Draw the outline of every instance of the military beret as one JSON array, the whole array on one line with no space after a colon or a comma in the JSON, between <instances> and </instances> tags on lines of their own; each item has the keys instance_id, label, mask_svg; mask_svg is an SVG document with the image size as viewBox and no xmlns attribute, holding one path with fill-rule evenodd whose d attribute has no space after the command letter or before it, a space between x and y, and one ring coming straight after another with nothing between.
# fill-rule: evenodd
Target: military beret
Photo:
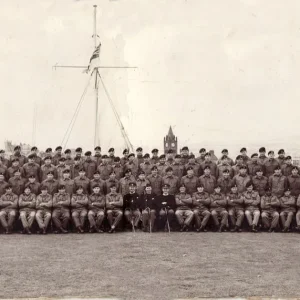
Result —
<instances>
[{"instance_id":1,"label":"military beret","mask_svg":"<svg viewBox=\"0 0 300 300\"><path fill-rule=\"evenodd\" d=\"M48 192L48 187L44 185L42 185L40 189L42 190L40 191L47 190Z\"/></svg>"},{"instance_id":2,"label":"military beret","mask_svg":"<svg viewBox=\"0 0 300 300\"><path fill-rule=\"evenodd\" d=\"M143 157L144 158L150 158L150 156L147 152Z\"/></svg>"},{"instance_id":3,"label":"military beret","mask_svg":"<svg viewBox=\"0 0 300 300\"><path fill-rule=\"evenodd\" d=\"M246 169L248 168L244 165L243 165L239 168L242 169Z\"/></svg>"},{"instance_id":4,"label":"military beret","mask_svg":"<svg viewBox=\"0 0 300 300\"><path fill-rule=\"evenodd\" d=\"M91 151L87 151L86 153L85 151L85 156L91 156L92 155Z\"/></svg>"},{"instance_id":5,"label":"military beret","mask_svg":"<svg viewBox=\"0 0 300 300\"><path fill-rule=\"evenodd\" d=\"M187 187L183 184L180 184L179 186L179 190L181 188L185 188Z\"/></svg>"},{"instance_id":6,"label":"military beret","mask_svg":"<svg viewBox=\"0 0 300 300\"><path fill-rule=\"evenodd\" d=\"M61 157L60 159L59 157L59 161L65 161L66 160L65 157Z\"/></svg>"},{"instance_id":7,"label":"military beret","mask_svg":"<svg viewBox=\"0 0 300 300\"><path fill-rule=\"evenodd\" d=\"M205 157L210 156L212 155L208 152L205 154Z\"/></svg>"},{"instance_id":8,"label":"military beret","mask_svg":"<svg viewBox=\"0 0 300 300\"><path fill-rule=\"evenodd\" d=\"M221 160L223 160L228 158L227 155L223 155L221 158Z\"/></svg>"},{"instance_id":9,"label":"military beret","mask_svg":"<svg viewBox=\"0 0 300 300\"><path fill-rule=\"evenodd\" d=\"M128 149L124 149L123 151L123 155L130 152L129 151Z\"/></svg>"},{"instance_id":10,"label":"military beret","mask_svg":"<svg viewBox=\"0 0 300 300\"><path fill-rule=\"evenodd\" d=\"M19 161L19 159L18 158L14 158L13 160L12 158L12 163L17 161L18 163Z\"/></svg>"},{"instance_id":11,"label":"military beret","mask_svg":"<svg viewBox=\"0 0 300 300\"><path fill-rule=\"evenodd\" d=\"M259 149L260 154L262 152L266 152L266 151L265 147L262 147L260 148Z\"/></svg>"},{"instance_id":12,"label":"military beret","mask_svg":"<svg viewBox=\"0 0 300 300\"><path fill-rule=\"evenodd\" d=\"M54 172L53 171L49 171L48 170L47 175L54 175Z\"/></svg>"},{"instance_id":13,"label":"military beret","mask_svg":"<svg viewBox=\"0 0 300 300\"><path fill-rule=\"evenodd\" d=\"M59 185L58 187L58 191L59 190L65 189L65 186L63 185Z\"/></svg>"},{"instance_id":14,"label":"military beret","mask_svg":"<svg viewBox=\"0 0 300 300\"><path fill-rule=\"evenodd\" d=\"M173 161L173 157L168 157L167 160L168 161L170 162Z\"/></svg>"},{"instance_id":15,"label":"military beret","mask_svg":"<svg viewBox=\"0 0 300 300\"><path fill-rule=\"evenodd\" d=\"M36 156L34 154L30 154L29 156L28 154L28 159L34 159Z\"/></svg>"},{"instance_id":16,"label":"military beret","mask_svg":"<svg viewBox=\"0 0 300 300\"><path fill-rule=\"evenodd\" d=\"M45 152L47 153L52 152L52 148L47 148Z\"/></svg>"},{"instance_id":17,"label":"military beret","mask_svg":"<svg viewBox=\"0 0 300 300\"><path fill-rule=\"evenodd\" d=\"M145 173L142 169L139 173L139 175L142 175L140 174L145 175Z\"/></svg>"},{"instance_id":18,"label":"military beret","mask_svg":"<svg viewBox=\"0 0 300 300\"><path fill-rule=\"evenodd\" d=\"M109 175L113 175L112 174L116 175L116 173L113 169L109 174Z\"/></svg>"},{"instance_id":19,"label":"military beret","mask_svg":"<svg viewBox=\"0 0 300 300\"><path fill-rule=\"evenodd\" d=\"M242 149L241 147L240 153L248 151L247 150L244 146Z\"/></svg>"},{"instance_id":20,"label":"military beret","mask_svg":"<svg viewBox=\"0 0 300 300\"><path fill-rule=\"evenodd\" d=\"M170 185L168 184L163 184L162 188L170 188Z\"/></svg>"},{"instance_id":21,"label":"military beret","mask_svg":"<svg viewBox=\"0 0 300 300\"><path fill-rule=\"evenodd\" d=\"M101 151L101 147L100 146L96 146L94 149L94 151Z\"/></svg>"},{"instance_id":22,"label":"military beret","mask_svg":"<svg viewBox=\"0 0 300 300\"><path fill-rule=\"evenodd\" d=\"M80 167L79 172L85 172L85 171L82 167L81 169Z\"/></svg>"},{"instance_id":23,"label":"military beret","mask_svg":"<svg viewBox=\"0 0 300 300\"><path fill-rule=\"evenodd\" d=\"M119 162L120 160L120 156L119 158L118 156L114 158L114 162Z\"/></svg>"},{"instance_id":24,"label":"military beret","mask_svg":"<svg viewBox=\"0 0 300 300\"><path fill-rule=\"evenodd\" d=\"M71 150L70 149L66 149L64 152L64 154L70 154L71 152Z\"/></svg>"},{"instance_id":25,"label":"military beret","mask_svg":"<svg viewBox=\"0 0 300 300\"><path fill-rule=\"evenodd\" d=\"M116 188L116 184L114 183L110 185L110 189L115 188ZM101 188L98 186L94 186L93 189L96 187Z\"/></svg>"},{"instance_id":26,"label":"military beret","mask_svg":"<svg viewBox=\"0 0 300 300\"><path fill-rule=\"evenodd\" d=\"M151 171L156 170L158 170L157 166L153 166L151 169Z\"/></svg>"},{"instance_id":27,"label":"military beret","mask_svg":"<svg viewBox=\"0 0 300 300\"><path fill-rule=\"evenodd\" d=\"M19 146L15 146L14 149L14 151L21 150L21 147Z\"/></svg>"},{"instance_id":28,"label":"military beret","mask_svg":"<svg viewBox=\"0 0 300 300\"><path fill-rule=\"evenodd\" d=\"M63 170L62 174L63 172L63 174L70 173L70 170L68 169L64 169L66 170Z\"/></svg>"},{"instance_id":29,"label":"military beret","mask_svg":"<svg viewBox=\"0 0 300 300\"><path fill-rule=\"evenodd\" d=\"M189 157L189 159L194 159L195 157L195 155L194 154L190 154Z\"/></svg>"},{"instance_id":30,"label":"military beret","mask_svg":"<svg viewBox=\"0 0 300 300\"><path fill-rule=\"evenodd\" d=\"M147 183L145 187L151 187L152 189L152 185L149 183Z\"/></svg>"},{"instance_id":31,"label":"military beret","mask_svg":"<svg viewBox=\"0 0 300 300\"><path fill-rule=\"evenodd\" d=\"M240 155L239 154L236 158L236 160L242 159L244 158Z\"/></svg>"},{"instance_id":32,"label":"military beret","mask_svg":"<svg viewBox=\"0 0 300 300\"><path fill-rule=\"evenodd\" d=\"M185 170L190 171L188 170L192 170L194 169L190 166Z\"/></svg>"},{"instance_id":33,"label":"military beret","mask_svg":"<svg viewBox=\"0 0 300 300\"><path fill-rule=\"evenodd\" d=\"M165 171L167 172L172 171L173 171L173 168L171 167L167 167Z\"/></svg>"},{"instance_id":34,"label":"military beret","mask_svg":"<svg viewBox=\"0 0 300 300\"><path fill-rule=\"evenodd\" d=\"M228 169L224 169L223 172L224 173L228 173L229 174L230 173Z\"/></svg>"},{"instance_id":35,"label":"military beret","mask_svg":"<svg viewBox=\"0 0 300 300\"><path fill-rule=\"evenodd\" d=\"M280 166L276 166L275 169L276 170L281 170L281 167Z\"/></svg>"},{"instance_id":36,"label":"military beret","mask_svg":"<svg viewBox=\"0 0 300 300\"><path fill-rule=\"evenodd\" d=\"M0 175L5 176L5 173L1 172L0 171Z\"/></svg>"},{"instance_id":37,"label":"military beret","mask_svg":"<svg viewBox=\"0 0 300 300\"><path fill-rule=\"evenodd\" d=\"M92 189L99 188L101 187L97 184L93 186ZM114 184L114 183L110 185L110 187L116 184Z\"/></svg>"},{"instance_id":38,"label":"military beret","mask_svg":"<svg viewBox=\"0 0 300 300\"><path fill-rule=\"evenodd\" d=\"M110 152L114 152L115 151L114 148L110 148L108 151L110 154Z\"/></svg>"},{"instance_id":39,"label":"military beret","mask_svg":"<svg viewBox=\"0 0 300 300\"><path fill-rule=\"evenodd\" d=\"M80 157L76 156L74 159L74 161L80 161L82 159Z\"/></svg>"},{"instance_id":40,"label":"military beret","mask_svg":"<svg viewBox=\"0 0 300 300\"><path fill-rule=\"evenodd\" d=\"M199 151L199 153L203 153L207 151L206 150L205 148L201 148Z\"/></svg>"},{"instance_id":41,"label":"military beret","mask_svg":"<svg viewBox=\"0 0 300 300\"><path fill-rule=\"evenodd\" d=\"M250 181L246 183L246 188L250 187L251 185L253 188L253 185L251 181Z\"/></svg>"},{"instance_id":42,"label":"military beret","mask_svg":"<svg viewBox=\"0 0 300 300\"><path fill-rule=\"evenodd\" d=\"M154 149L150 152L153 153L158 153L159 152L158 149Z\"/></svg>"},{"instance_id":43,"label":"military beret","mask_svg":"<svg viewBox=\"0 0 300 300\"><path fill-rule=\"evenodd\" d=\"M107 159L108 157L106 154L102 156L102 159Z\"/></svg>"},{"instance_id":44,"label":"military beret","mask_svg":"<svg viewBox=\"0 0 300 300\"><path fill-rule=\"evenodd\" d=\"M291 160L293 158L291 156L287 156L286 158L285 156L285 160Z\"/></svg>"},{"instance_id":45,"label":"military beret","mask_svg":"<svg viewBox=\"0 0 300 300\"><path fill-rule=\"evenodd\" d=\"M185 145L182 149L182 151L187 150L188 151L190 149L186 146Z\"/></svg>"},{"instance_id":46,"label":"military beret","mask_svg":"<svg viewBox=\"0 0 300 300\"><path fill-rule=\"evenodd\" d=\"M262 172L264 171L260 168L259 168L255 171L257 172L255 173Z\"/></svg>"},{"instance_id":47,"label":"military beret","mask_svg":"<svg viewBox=\"0 0 300 300\"><path fill-rule=\"evenodd\" d=\"M13 174L18 173L16 172L21 173L20 169L17 169L13 171Z\"/></svg>"},{"instance_id":48,"label":"military beret","mask_svg":"<svg viewBox=\"0 0 300 300\"><path fill-rule=\"evenodd\" d=\"M34 175L30 175L29 178L35 178L35 176Z\"/></svg>"},{"instance_id":49,"label":"military beret","mask_svg":"<svg viewBox=\"0 0 300 300\"><path fill-rule=\"evenodd\" d=\"M223 153L228 153L228 150L226 149L224 149L220 152Z\"/></svg>"},{"instance_id":50,"label":"military beret","mask_svg":"<svg viewBox=\"0 0 300 300\"><path fill-rule=\"evenodd\" d=\"M197 184L197 188L204 188L203 184L199 183Z\"/></svg>"},{"instance_id":51,"label":"military beret","mask_svg":"<svg viewBox=\"0 0 300 300\"><path fill-rule=\"evenodd\" d=\"M35 146L31 148L31 151L36 151L37 149L37 147Z\"/></svg>"},{"instance_id":52,"label":"military beret","mask_svg":"<svg viewBox=\"0 0 300 300\"><path fill-rule=\"evenodd\" d=\"M296 170L299 171L298 167L297 166L293 166L292 170Z\"/></svg>"},{"instance_id":53,"label":"military beret","mask_svg":"<svg viewBox=\"0 0 300 300\"><path fill-rule=\"evenodd\" d=\"M136 183L135 182L131 182L130 181L129 186L136 186Z\"/></svg>"},{"instance_id":54,"label":"military beret","mask_svg":"<svg viewBox=\"0 0 300 300\"><path fill-rule=\"evenodd\" d=\"M135 157L135 154L134 153L130 153L128 156L128 158L131 157Z\"/></svg>"},{"instance_id":55,"label":"military beret","mask_svg":"<svg viewBox=\"0 0 300 300\"><path fill-rule=\"evenodd\" d=\"M52 157L51 156L47 156L43 159L45 160L49 160L47 159L52 160Z\"/></svg>"},{"instance_id":56,"label":"military beret","mask_svg":"<svg viewBox=\"0 0 300 300\"><path fill-rule=\"evenodd\" d=\"M289 187L287 187L284 192L290 192L291 191Z\"/></svg>"},{"instance_id":57,"label":"military beret","mask_svg":"<svg viewBox=\"0 0 300 300\"><path fill-rule=\"evenodd\" d=\"M55 148L55 151L62 150L62 148L63 147L59 146Z\"/></svg>"},{"instance_id":58,"label":"military beret","mask_svg":"<svg viewBox=\"0 0 300 300\"><path fill-rule=\"evenodd\" d=\"M210 171L210 166L206 165L204 168L204 170L209 169Z\"/></svg>"},{"instance_id":59,"label":"military beret","mask_svg":"<svg viewBox=\"0 0 300 300\"><path fill-rule=\"evenodd\" d=\"M29 189L31 192L31 188L30 185L26 185L28 186L25 186L24 191L27 189Z\"/></svg>"},{"instance_id":60,"label":"military beret","mask_svg":"<svg viewBox=\"0 0 300 300\"><path fill-rule=\"evenodd\" d=\"M284 154L285 153L284 149L280 149L278 152L278 154Z\"/></svg>"},{"instance_id":61,"label":"military beret","mask_svg":"<svg viewBox=\"0 0 300 300\"><path fill-rule=\"evenodd\" d=\"M214 189L221 189L221 186L218 184L217 183Z\"/></svg>"},{"instance_id":62,"label":"military beret","mask_svg":"<svg viewBox=\"0 0 300 300\"><path fill-rule=\"evenodd\" d=\"M132 172L131 169L127 169L125 172L125 174L127 174Z\"/></svg>"},{"instance_id":63,"label":"military beret","mask_svg":"<svg viewBox=\"0 0 300 300\"><path fill-rule=\"evenodd\" d=\"M268 153L268 155L273 154L274 154L274 151L272 150L271 149Z\"/></svg>"},{"instance_id":64,"label":"military beret","mask_svg":"<svg viewBox=\"0 0 300 300\"><path fill-rule=\"evenodd\" d=\"M75 152L79 152L82 153L82 149L83 148L79 147L77 148L76 148Z\"/></svg>"},{"instance_id":65,"label":"military beret","mask_svg":"<svg viewBox=\"0 0 300 300\"><path fill-rule=\"evenodd\" d=\"M166 158L165 154L163 154L159 156L159 159L163 159Z\"/></svg>"},{"instance_id":66,"label":"military beret","mask_svg":"<svg viewBox=\"0 0 300 300\"><path fill-rule=\"evenodd\" d=\"M5 152L2 148L0 151L0 155L2 153L6 153Z\"/></svg>"},{"instance_id":67,"label":"military beret","mask_svg":"<svg viewBox=\"0 0 300 300\"><path fill-rule=\"evenodd\" d=\"M251 158L256 157L254 156L259 156L257 155L259 154L255 153L251 155Z\"/></svg>"},{"instance_id":68,"label":"military beret","mask_svg":"<svg viewBox=\"0 0 300 300\"><path fill-rule=\"evenodd\" d=\"M231 189L236 188L237 188L237 185L233 185L232 184Z\"/></svg>"},{"instance_id":69,"label":"military beret","mask_svg":"<svg viewBox=\"0 0 300 300\"><path fill-rule=\"evenodd\" d=\"M100 175L101 174L97 169L93 174L93 175L98 174Z\"/></svg>"},{"instance_id":70,"label":"military beret","mask_svg":"<svg viewBox=\"0 0 300 300\"><path fill-rule=\"evenodd\" d=\"M181 158L181 157L178 153L177 155L176 153L175 158Z\"/></svg>"},{"instance_id":71,"label":"military beret","mask_svg":"<svg viewBox=\"0 0 300 300\"><path fill-rule=\"evenodd\" d=\"M78 187L77 185L76 191L81 190L83 190L83 186L79 185Z\"/></svg>"},{"instance_id":72,"label":"military beret","mask_svg":"<svg viewBox=\"0 0 300 300\"><path fill-rule=\"evenodd\" d=\"M144 150L140 147L139 147L135 150L138 151L142 151Z\"/></svg>"},{"instance_id":73,"label":"military beret","mask_svg":"<svg viewBox=\"0 0 300 300\"><path fill-rule=\"evenodd\" d=\"M7 185L5 188L5 190L12 189L12 186L11 185Z\"/></svg>"},{"instance_id":74,"label":"military beret","mask_svg":"<svg viewBox=\"0 0 300 300\"><path fill-rule=\"evenodd\" d=\"M172 154L173 152L172 148L171 150L170 148L167 152L168 154Z\"/></svg>"}]
</instances>

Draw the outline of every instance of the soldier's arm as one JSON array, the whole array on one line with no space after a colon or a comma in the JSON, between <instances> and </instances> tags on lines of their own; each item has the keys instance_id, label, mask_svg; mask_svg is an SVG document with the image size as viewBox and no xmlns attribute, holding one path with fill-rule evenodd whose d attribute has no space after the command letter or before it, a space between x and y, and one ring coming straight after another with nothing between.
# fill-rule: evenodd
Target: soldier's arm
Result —
<instances>
[{"instance_id":1,"label":"soldier's arm","mask_svg":"<svg viewBox=\"0 0 300 300\"><path fill-rule=\"evenodd\" d=\"M259 205L260 203L260 197L258 193L257 194L256 198L253 203L255 205Z\"/></svg>"},{"instance_id":2,"label":"soldier's arm","mask_svg":"<svg viewBox=\"0 0 300 300\"><path fill-rule=\"evenodd\" d=\"M119 199L118 200L120 201L116 202L115 201L115 206L119 208L123 208L124 203L123 198L121 194L119 194Z\"/></svg>"},{"instance_id":3,"label":"soldier's arm","mask_svg":"<svg viewBox=\"0 0 300 300\"><path fill-rule=\"evenodd\" d=\"M266 205L265 202L265 198L264 195L261 199L261 209L265 209Z\"/></svg>"},{"instance_id":4,"label":"soldier's arm","mask_svg":"<svg viewBox=\"0 0 300 300\"><path fill-rule=\"evenodd\" d=\"M77 204L75 196L72 196L71 203L71 207L76 208L77 206Z\"/></svg>"},{"instance_id":5,"label":"soldier's arm","mask_svg":"<svg viewBox=\"0 0 300 300\"><path fill-rule=\"evenodd\" d=\"M248 205L252 205L254 201L255 200L251 199L245 198L244 201L245 204Z\"/></svg>"},{"instance_id":6,"label":"soldier's arm","mask_svg":"<svg viewBox=\"0 0 300 300\"><path fill-rule=\"evenodd\" d=\"M45 207L50 208L52 208L52 197L53 196L49 195L48 201L49 202L45 203Z\"/></svg>"},{"instance_id":7,"label":"soldier's arm","mask_svg":"<svg viewBox=\"0 0 300 300\"><path fill-rule=\"evenodd\" d=\"M177 206L181 205L182 204L180 199L179 196L175 196L175 202Z\"/></svg>"},{"instance_id":8,"label":"soldier's arm","mask_svg":"<svg viewBox=\"0 0 300 300\"><path fill-rule=\"evenodd\" d=\"M297 207L300 207L300 196L299 194L297 201L297 205L296 203Z\"/></svg>"},{"instance_id":9,"label":"soldier's arm","mask_svg":"<svg viewBox=\"0 0 300 300\"><path fill-rule=\"evenodd\" d=\"M109 197L111 196L107 195L105 197L106 204L106 208L108 209L112 209L114 207L110 204L109 200Z\"/></svg>"},{"instance_id":10,"label":"soldier's arm","mask_svg":"<svg viewBox=\"0 0 300 300\"><path fill-rule=\"evenodd\" d=\"M211 203L211 199L208 194L208 197L199 201L201 202L199 203L203 203L205 206L209 206Z\"/></svg>"},{"instance_id":11,"label":"soldier's arm","mask_svg":"<svg viewBox=\"0 0 300 300\"><path fill-rule=\"evenodd\" d=\"M224 198L222 200L218 200L217 202L220 206L225 207L227 205L227 201L224 195Z\"/></svg>"},{"instance_id":12,"label":"soldier's arm","mask_svg":"<svg viewBox=\"0 0 300 300\"><path fill-rule=\"evenodd\" d=\"M57 198L57 194L54 194L53 199L52 203L53 201L53 208L56 208L60 206L56 203L58 203Z\"/></svg>"},{"instance_id":13,"label":"soldier's arm","mask_svg":"<svg viewBox=\"0 0 300 300\"><path fill-rule=\"evenodd\" d=\"M27 206L25 205L27 204L23 203L23 195L20 195L19 198L19 207L22 208Z\"/></svg>"},{"instance_id":14,"label":"soldier's arm","mask_svg":"<svg viewBox=\"0 0 300 300\"><path fill-rule=\"evenodd\" d=\"M287 204L290 205L295 205L296 204L295 197L291 197L291 198Z\"/></svg>"},{"instance_id":15,"label":"soldier's arm","mask_svg":"<svg viewBox=\"0 0 300 300\"><path fill-rule=\"evenodd\" d=\"M89 201L87 196L85 196L83 200L78 200L77 202L83 205L88 205L88 201Z\"/></svg>"},{"instance_id":16,"label":"soldier's arm","mask_svg":"<svg viewBox=\"0 0 300 300\"><path fill-rule=\"evenodd\" d=\"M271 199L271 206L275 207L279 207L280 206L280 202L278 198L275 196L274 195Z\"/></svg>"},{"instance_id":17,"label":"soldier's arm","mask_svg":"<svg viewBox=\"0 0 300 300\"><path fill-rule=\"evenodd\" d=\"M192 204L193 201L191 196L189 195L187 195L187 198L183 199L183 202L187 204Z\"/></svg>"},{"instance_id":18,"label":"soldier's arm","mask_svg":"<svg viewBox=\"0 0 300 300\"><path fill-rule=\"evenodd\" d=\"M243 204L244 202L244 198L242 197L238 197L238 198L233 200L233 202L239 204Z\"/></svg>"},{"instance_id":19,"label":"soldier's arm","mask_svg":"<svg viewBox=\"0 0 300 300\"><path fill-rule=\"evenodd\" d=\"M271 190L272 190L272 177L271 175L268 179L268 185Z\"/></svg>"},{"instance_id":20,"label":"soldier's arm","mask_svg":"<svg viewBox=\"0 0 300 300\"><path fill-rule=\"evenodd\" d=\"M36 206L36 195L33 194L32 202L30 204L30 208L35 208Z\"/></svg>"},{"instance_id":21,"label":"soldier's arm","mask_svg":"<svg viewBox=\"0 0 300 300\"><path fill-rule=\"evenodd\" d=\"M198 205L199 202L197 201L196 197L196 193L194 193L192 197L192 204L195 205L193 206Z\"/></svg>"},{"instance_id":22,"label":"soldier's arm","mask_svg":"<svg viewBox=\"0 0 300 300\"><path fill-rule=\"evenodd\" d=\"M69 207L70 205L70 201L71 203L70 198L70 196L67 192L67 196L65 201L62 201L62 205L66 207Z\"/></svg>"}]
</instances>

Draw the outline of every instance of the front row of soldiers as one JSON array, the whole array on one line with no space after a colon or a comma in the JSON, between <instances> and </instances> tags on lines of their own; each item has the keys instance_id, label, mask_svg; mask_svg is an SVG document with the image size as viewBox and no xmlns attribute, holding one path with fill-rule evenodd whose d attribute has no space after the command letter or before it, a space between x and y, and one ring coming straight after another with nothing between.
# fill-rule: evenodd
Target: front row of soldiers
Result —
<instances>
[{"instance_id":1,"label":"front row of soldiers","mask_svg":"<svg viewBox=\"0 0 300 300\"><path fill-rule=\"evenodd\" d=\"M129 193L124 196L117 192L117 188L114 184L110 186L110 192L104 196L100 191L100 186L94 185L92 195L85 194L82 186L78 186L72 197L66 191L64 185L60 185L56 194L52 197L46 186L42 186L41 193L37 196L32 192L30 186L26 187L24 193L18 196L12 192L12 187L8 184L5 194L0 197L0 221L6 233L11 233L18 213L23 226L23 233L31 233L34 220L36 220L40 233L46 234L51 220L55 232L68 233L71 218L78 233L84 233L87 219L89 224L89 232L103 232L105 216L109 225L108 233L114 233L124 215L125 225L134 231L138 229L141 220L143 231L151 231L162 229L168 231L175 230L179 224L180 231L188 231L194 228L198 232L207 230L207 225L211 217L216 231L225 231L229 228L233 231L240 232L245 216L251 231L257 232L260 217L264 228L270 232L279 230L279 219L281 220L283 232L290 231L291 223L296 212L297 231L300 229L300 200L291 195L290 190L286 189L283 196L279 198L274 196L268 188L264 196L260 197L258 192L254 190L251 182L247 183L245 192L239 194L237 186L232 186L230 194L224 195L221 191L221 187L217 185L211 195L204 191L204 185L198 184L196 192L192 195L187 194L185 185L179 186L179 193L175 195L170 194L170 185L164 183L161 195L157 196L153 193L151 185L147 184L142 195L137 194L137 187L135 182L130 182L129 187Z\"/></svg>"}]
</instances>

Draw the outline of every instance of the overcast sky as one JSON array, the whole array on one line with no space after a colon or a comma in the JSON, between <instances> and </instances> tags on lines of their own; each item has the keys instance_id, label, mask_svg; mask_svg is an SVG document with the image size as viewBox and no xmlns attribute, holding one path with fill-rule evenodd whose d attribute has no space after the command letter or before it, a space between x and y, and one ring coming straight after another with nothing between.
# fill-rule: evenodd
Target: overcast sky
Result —
<instances>
[{"instance_id":1,"label":"overcast sky","mask_svg":"<svg viewBox=\"0 0 300 300\"><path fill-rule=\"evenodd\" d=\"M258 0L154 0L77 0L38 0L2 0L0 4L0 65L1 95L0 126L0 143L7 139L17 142L32 142L32 136L34 103L37 103L36 145L40 148L60 145L89 76L76 69L51 69L54 64L86 65L93 51L93 4L98 4L98 33L102 42L101 61L102 65L125 65L138 66L138 70L102 70L103 79L120 114L134 148L142 144L147 151L155 146L161 149L163 136L167 133L169 125L173 126L181 146L186 144L197 150L201 146L233 149L248 145L267 146L269 142L288 143L299 140L300 52L300 1ZM94 96L93 87L91 83L69 140L68 147L82 146L86 149L93 148ZM99 90L100 119L100 143L105 152L109 146L123 148L122 138L105 94Z\"/></svg>"}]
</instances>

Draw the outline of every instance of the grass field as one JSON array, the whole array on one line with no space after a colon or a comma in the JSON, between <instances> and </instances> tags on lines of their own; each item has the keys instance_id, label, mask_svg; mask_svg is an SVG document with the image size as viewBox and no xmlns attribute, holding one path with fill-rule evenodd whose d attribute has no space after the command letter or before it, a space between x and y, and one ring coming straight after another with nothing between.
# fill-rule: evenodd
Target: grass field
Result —
<instances>
[{"instance_id":1,"label":"grass field","mask_svg":"<svg viewBox=\"0 0 300 300\"><path fill-rule=\"evenodd\" d=\"M98 297L116 297L124 299L164 299L206 297L263 296L285 297L300 296L300 234L264 233L170 233L158 233L148 234L139 232L134 235L128 232L111 235L87 234L83 235L71 234L67 235L27 236L16 234L8 236L1 234L0 261L0 298L25 297L77 297L81 296Z\"/></svg>"}]
</instances>

